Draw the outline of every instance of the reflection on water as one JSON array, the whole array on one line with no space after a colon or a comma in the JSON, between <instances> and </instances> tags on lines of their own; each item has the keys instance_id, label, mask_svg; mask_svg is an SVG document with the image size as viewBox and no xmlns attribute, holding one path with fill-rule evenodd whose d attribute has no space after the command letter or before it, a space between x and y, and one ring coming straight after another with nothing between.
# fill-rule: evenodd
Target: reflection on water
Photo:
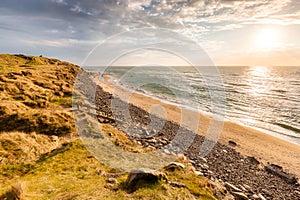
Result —
<instances>
[{"instance_id":1,"label":"reflection on water","mask_svg":"<svg viewBox=\"0 0 300 200\"><path fill-rule=\"evenodd\" d=\"M242 122L248 125L272 131L274 133L278 133L282 135L288 135L290 140L299 143L299 141L295 137L300 137L300 120L299 116L300 108L300 67L275 67L255 66L253 67L221 68L222 73L226 84L226 89L228 96L228 103L230 106L228 113L228 117ZM237 76L232 76L233 71Z\"/></svg>"},{"instance_id":2,"label":"reflection on water","mask_svg":"<svg viewBox=\"0 0 300 200\"><path fill-rule=\"evenodd\" d=\"M249 74L249 76L262 77L262 78L269 77L270 77L271 73L271 71L272 69L268 67L262 66L252 66L254 67L250 67L248 72Z\"/></svg>"},{"instance_id":3,"label":"reflection on water","mask_svg":"<svg viewBox=\"0 0 300 200\"><path fill-rule=\"evenodd\" d=\"M249 91L249 94L253 96L258 96L264 93L268 90L268 79L270 79L271 73L271 69L267 67L261 66L252 66L254 67L250 67L247 75L246 74L247 79L247 83L248 81L251 88Z\"/></svg>"}]
</instances>

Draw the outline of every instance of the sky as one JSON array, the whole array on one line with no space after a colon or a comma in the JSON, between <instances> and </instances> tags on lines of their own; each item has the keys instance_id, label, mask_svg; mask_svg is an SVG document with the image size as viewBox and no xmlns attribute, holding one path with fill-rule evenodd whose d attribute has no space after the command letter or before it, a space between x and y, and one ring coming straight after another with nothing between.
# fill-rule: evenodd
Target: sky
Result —
<instances>
[{"instance_id":1,"label":"sky","mask_svg":"<svg viewBox=\"0 0 300 200\"><path fill-rule=\"evenodd\" d=\"M199 53L206 56L216 65L240 65L245 66L262 65L266 66L273 65L285 66L290 65L300 66L300 0L294 0L159 0L23 0L1 0L0 11L0 53L39 55L61 59L81 65L103 65L108 63L102 61L110 57L119 65L133 65L170 63L174 65L185 64L174 57L184 57L186 61L193 60L192 56L202 58ZM174 46L163 45L163 43L170 43ZM148 44L152 49L145 50ZM189 49L189 44L194 47Z\"/></svg>"}]
</instances>

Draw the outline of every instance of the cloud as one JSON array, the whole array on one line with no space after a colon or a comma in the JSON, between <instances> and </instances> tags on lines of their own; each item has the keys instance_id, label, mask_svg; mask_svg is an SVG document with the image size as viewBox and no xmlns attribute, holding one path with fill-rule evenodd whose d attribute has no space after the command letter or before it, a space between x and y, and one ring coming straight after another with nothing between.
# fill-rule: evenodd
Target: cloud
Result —
<instances>
[{"instance_id":1,"label":"cloud","mask_svg":"<svg viewBox=\"0 0 300 200\"><path fill-rule=\"evenodd\" d=\"M221 49L224 41L219 42L215 38L208 38L212 35L240 29L255 24L266 24L287 25L300 24L300 19L299 4L297 0L187 0L75 0L28 0L24 1L14 0L2 0L0 10L0 29L3 41L15 38L27 40L30 42L21 42L25 45L30 45L60 49L65 48L75 48L78 53L93 47L93 42L101 41L115 34L125 31L134 30L138 28L151 27L157 27L171 29L200 42L207 38L208 49Z\"/></svg>"}]
</instances>

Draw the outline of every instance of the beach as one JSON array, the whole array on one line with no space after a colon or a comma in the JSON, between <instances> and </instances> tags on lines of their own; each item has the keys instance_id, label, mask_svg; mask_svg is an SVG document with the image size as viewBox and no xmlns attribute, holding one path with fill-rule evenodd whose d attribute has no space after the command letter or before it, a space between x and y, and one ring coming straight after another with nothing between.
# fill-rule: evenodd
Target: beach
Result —
<instances>
[{"instance_id":1,"label":"beach","mask_svg":"<svg viewBox=\"0 0 300 200\"><path fill-rule=\"evenodd\" d=\"M285 171L294 174L298 177L300 177L300 172L299 168L300 164L300 146L291 143L272 136L250 127L243 126L239 124L228 121L225 120L222 131L218 140L221 143L228 146L229 141L233 141L237 144L234 148L243 155L246 156L254 157L260 161L263 165L274 164L282 166ZM166 113L166 119L182 126L188 129L193 129L193 124L186 123L181 121L181 116L183 112L192 118L196 116L200 118L197 134L204 136L207 132L209 125L213 120L210 116L197 111L179 107L175 105L141 93L132 93L132 91L126 89L118 86L110 82L108 76L104 76L104 81L99 82L99 85L106 91L128 102L128 96L130 96L128 104L130 103L146 111L149 111L153 105L158 105L163 107Z\"/></svg>"}]
</instances>

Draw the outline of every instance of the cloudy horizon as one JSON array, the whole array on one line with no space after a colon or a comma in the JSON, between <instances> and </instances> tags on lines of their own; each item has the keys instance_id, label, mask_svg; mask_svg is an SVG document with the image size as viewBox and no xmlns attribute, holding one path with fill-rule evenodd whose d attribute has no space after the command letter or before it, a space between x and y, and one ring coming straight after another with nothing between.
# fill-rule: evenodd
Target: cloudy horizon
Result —
<instances>
[{"instance_id":1,"label":"cloudy horizon","mask_svg":"<svg viewBox=\"0 0 300 200\"><path fill-rule=\"evenodd\" d=\"M299 65L300 51L300 42L299 38L300 28L300 2L296 0L223 0L202 1L188 0L184 1L174 0L130 0L126 1L108 0L87 1L71 0L49 0L45 1L35 0L26 0L22 1L12 0L3 0L0 7L1 53L19 53L33 55L40 55L57 58L80 64L94 47L98 44L117 34L142 28L169 29L194 41L200 45L216 65Z\"/></svg>"}]
</instances>

